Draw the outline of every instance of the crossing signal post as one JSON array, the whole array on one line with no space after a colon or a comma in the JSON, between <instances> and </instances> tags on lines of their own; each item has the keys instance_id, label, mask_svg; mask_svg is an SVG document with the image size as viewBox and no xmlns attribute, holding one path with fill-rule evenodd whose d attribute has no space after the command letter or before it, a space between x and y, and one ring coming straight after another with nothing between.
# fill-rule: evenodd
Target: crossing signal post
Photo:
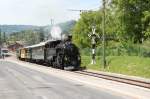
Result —
<instances>
[{"instance_id":1,"label":"crossing signal post","mask_svg":"<svg viewBox=\"0 0 150 99\"><path fill-rule=\"evenodd\" d=\"M96 64L96 59L95 61L96 52L95 54L96 50L96 38L99 38L99 35L95 33L97 32L95 32L96 30L94 26L92 28L92 34L91 32L88 36L91 38L92 52L92 57L91 64Z\"/></svg>"}]
</instances>

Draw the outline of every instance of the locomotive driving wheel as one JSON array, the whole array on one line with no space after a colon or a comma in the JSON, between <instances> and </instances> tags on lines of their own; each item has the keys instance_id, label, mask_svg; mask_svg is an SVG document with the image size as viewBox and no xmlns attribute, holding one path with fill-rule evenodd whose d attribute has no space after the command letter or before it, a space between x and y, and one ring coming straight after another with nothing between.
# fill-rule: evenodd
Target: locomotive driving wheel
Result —
<instances>
[{"instance_id":1,"label":"locomotive driving wheel","mask_svg":"<svg viewBox=\"0 0 150 99\"><path fill-rule=\"evenodd\" d=\"M63 62L64 64L63 59L63 54L64 53L58 52L56 60L57 67L61 69L64 69L64 65Z\"/></svg>"}]
</instances>

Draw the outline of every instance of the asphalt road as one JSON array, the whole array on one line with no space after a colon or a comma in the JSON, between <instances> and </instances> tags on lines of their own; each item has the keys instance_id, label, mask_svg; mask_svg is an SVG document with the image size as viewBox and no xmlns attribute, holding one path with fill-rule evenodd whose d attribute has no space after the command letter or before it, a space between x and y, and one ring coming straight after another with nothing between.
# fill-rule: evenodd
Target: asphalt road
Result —
<instances>
[{"instance_id":1,"label":"asphalt road","mask_svg":"<svg viewBox=\"0 0 150 99\"><path fill-rule=\"evenodd\" d=\"M32 70L28 68L20 66L17 64L9 62L1 61L0 62L0 99L130 99L127 97L119 95L109 92L105 91L101 89L95 88L78 83L80 82L72 81L73 82L66 80L50 75L34 70Z\"/></svg>"}]
</instances>

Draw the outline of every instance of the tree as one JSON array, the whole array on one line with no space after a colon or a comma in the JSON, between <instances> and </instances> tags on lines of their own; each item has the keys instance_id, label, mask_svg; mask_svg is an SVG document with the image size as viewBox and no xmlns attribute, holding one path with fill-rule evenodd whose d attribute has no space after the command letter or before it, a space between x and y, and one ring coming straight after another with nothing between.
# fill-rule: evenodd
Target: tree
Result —
<instances>
[{"instance_id":1,"label":"tree","mask_svg":"<svg viewBox=\"0 0 150 99\"><path fill-rule=\"evenodd\" d=\"M9 37L8 40L13 43L17 41L23 41L23 42L27 44L25 45L31 45L36 44L40 42L40 37L39 39L40 36L38 32L39 31L31 30L24 30L24 31L12 33Z\"/></svg>"},{"instance_id":2,"label":"tree","mask_svg":"<svg viewBox=\"0 0 150 99\"><path fill-rule=\"evenodd\" d=\"M6 43L6 34L7 33L3 32L3 42Z\"/></svg>"},{"instance_id":3,"label":"tree","mask_svg":"<svg viewBox=\"0 0 150 99\"><path fill-rule=\"evenodd\" d=\"M142 42L150 37L150 0L110 0L107 5L106 8L106 39L111 40L119 41L123 42L142 43ZM80 18L73 29L73 39L76 44L81 47L89 47L90 45L90 39L88 38L88 34L89 32L90 34L92 25L95 25L96 27L96 32L99 33L100 36L102 36L102 9L101 9L97 11L90 11L81 13Z\"/></svg>"},{"instance_id":4,"label":"tree","mask_svg":"<svg viewBox=\"0 0 150 99\"><path fill-rule=\"evenodd\" d=\"M73 39L75 43L79 46L84 48L85 47L90 47L90 42L91 42L88 36L88 34L92 31L92 27L93 25L96 26L96 32L100 34L98 35L102 35L101 28L100 29L101 25L102 18L101 13L102 15L101 11L99 14L99 11L95 11L91 12L91 11L89 12L84 12L81 14L81 18L79 20L76 24L72 31L73 33Z\"/></svg>"},{"instance_id":5,"label":"tree","mask_svg":"<svg viewBox=\"0 0 150 99\"><path fill-rule=\"evenodd\" d=\"M94 11L84 12L81 14L81 18L78 21L73 29L73 39L75 43L81 47L90 47L91 43L90 45L91 40L89 39L88 34L92 32L92 26L95 26L96 28L96 34L97 32L102 39L102 17L103 15L102 10L97 10L99 11ZM106 40L110 40L111 39L116 40L117 38L116 32L117 28L113 27L117 24L115 16L113 11L109 8L110 7L106 8L106 28L105 26L106 30ZM102 40L100 38L99 41L97 44L100 44Z\"/></svg>"},{"instance_id":6,"label":"tree","mask_svg":"<svg viewBox=\"0 0 150 99\"><path fill-rule=\"evenodd\" d=\"M135 42L133 43L142 43L142 38L146 37L144 36L146 35L142 32L145 30L145 26L143 26L142 18L144 17L144 12L146 11L150 11L150 1L148 0L112 0L112 4L115 9L114 12L116 13L113 15L117 16L118 20L117 28L118 32L117 30L118 35L124 39L125 41L129 41L128 40Z\"/></svg>"},{"instance_id":7,"label":"tree","mask_svg":"<svg viewBox=\"0 0 150 99\"><path fill-rule=\"evenodd\" d=\"M145 11L144 14L144 18L143 16L142 20L143 26L142 24L143 28L143 31L145 38L150 38L150 11Z\"/></svg>"}]
</instances>

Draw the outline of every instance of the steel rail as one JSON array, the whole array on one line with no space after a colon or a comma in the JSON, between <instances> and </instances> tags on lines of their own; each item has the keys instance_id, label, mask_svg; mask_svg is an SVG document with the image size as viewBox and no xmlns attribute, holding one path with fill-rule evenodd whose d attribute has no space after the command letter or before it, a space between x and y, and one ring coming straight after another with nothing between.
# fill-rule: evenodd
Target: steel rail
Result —
<instances>
[{"instance_id":1,"label":"steel rail","mask_svg":"<svg viewBox=\"0 0 150 99\"><path fill-rule=\"evenodd\" d=\"M101 73L97 73L83 70L81 71L73 71L76 73L86 75L95 77L105 79L119 82L123 83L137 86L146 88L150 89L150 82L139 80L128 78L122 77L111 75L109 75Z\"/></svg>"}]
</instances>

